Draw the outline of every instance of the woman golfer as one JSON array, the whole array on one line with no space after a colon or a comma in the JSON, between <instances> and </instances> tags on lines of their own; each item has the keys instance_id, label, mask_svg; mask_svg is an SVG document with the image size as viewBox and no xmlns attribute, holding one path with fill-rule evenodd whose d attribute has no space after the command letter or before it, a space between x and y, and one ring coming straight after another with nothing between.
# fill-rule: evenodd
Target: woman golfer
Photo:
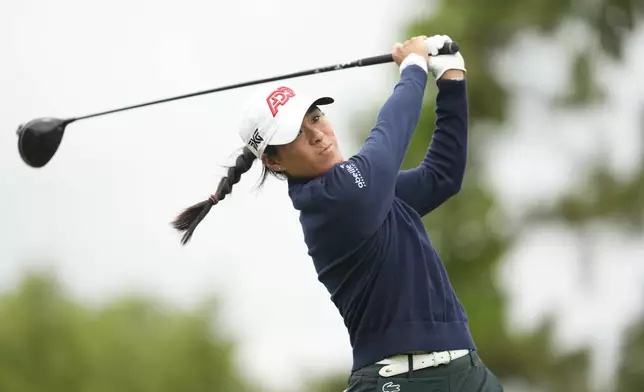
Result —
<instances>
[{"instance_id":1,"label":"woman golfer","mask_svg":"<svg viewBox=\"0 0 644 392\"><path fill-rule=\"evenodd\" d=\"M353 352L353 364L347 392L502 391L501 383L479 358L469 330L466 314L451 285L441 259L431 244L421 219L460 190L466 165L468 114L464 60L460 53L435 56L445 43L452 42L448 36L416 37L393 47L393 57L400 70L400 79L379 112L374 126L359 152L347 160L342 157L331 124L319 107L334 102L330 97L310 96L286 83L265 86L252 98L240 132L246 147L210 198L187 209L173 223L175 228L184 233L183 244L189 240L195 228L213 206L223 199L258 158L264 166L263 181L269 173L287 179L289 197L298 211L306 243L320 280L327 288L347 327ZM414 169L401 171L400 167L419 118L430 71L438 87L436 129L424 160Z\"/></svg>"}]
</instances>

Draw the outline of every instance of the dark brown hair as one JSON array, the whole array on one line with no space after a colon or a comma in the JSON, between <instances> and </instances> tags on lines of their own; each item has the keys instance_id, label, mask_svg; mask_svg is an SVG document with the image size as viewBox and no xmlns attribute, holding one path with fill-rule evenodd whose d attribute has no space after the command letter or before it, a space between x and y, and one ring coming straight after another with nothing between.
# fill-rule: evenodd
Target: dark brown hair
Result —
<instances>
[{"instance_id":1,"label":"dark brown hair","mask_svg":"<svg viewBox=\"0 0 644 392\"><path fill-rule=\"evenodd\" d=\"M215 193L210 196L205 200L189 207L176 217L172 224L175 229L183 233L181 243L184 245L188 243L198 225L208 213L212 207L225 198L227 194L231 194L233 185L240 181L241 175L248 172L257 158L251 150L244 146L242 153L237 157L233 166L228 167L227 175L221 179ZM269 174L281 179L287 177L282 173L274 171L264 165L262 165L262 173L258 184L261 188ZM275 146L269 145L264 152L269 157L274 157L277 153Z\"/></svg>"}]
</instances>

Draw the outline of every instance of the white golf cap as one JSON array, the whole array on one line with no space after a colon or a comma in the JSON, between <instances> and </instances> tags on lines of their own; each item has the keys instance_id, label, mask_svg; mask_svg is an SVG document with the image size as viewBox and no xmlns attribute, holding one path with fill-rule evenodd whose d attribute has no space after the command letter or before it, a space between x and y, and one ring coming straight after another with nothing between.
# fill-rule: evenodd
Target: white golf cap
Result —
<instances>
[{"instance_id":1,"label":"white golf cap","mask_svg":"<svg viewBox=\"0 0 644 392\"><path fill-rule=\"evenodd\" d=\"M267 145L281 145L291 143L298 136L302 122L307 111L312 105L325 105L333 103L334 99L328 96L310 96L289 83L272 83L260 87L250 99L239 130L239 134L246 146L260 159Z\"/></svg>"}]
</instances>

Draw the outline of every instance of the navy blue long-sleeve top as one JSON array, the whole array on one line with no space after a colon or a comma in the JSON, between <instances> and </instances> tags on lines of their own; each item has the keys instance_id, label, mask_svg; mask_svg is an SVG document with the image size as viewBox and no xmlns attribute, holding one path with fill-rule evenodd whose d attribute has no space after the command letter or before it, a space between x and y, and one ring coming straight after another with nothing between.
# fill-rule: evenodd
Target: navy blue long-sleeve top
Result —
<instances>
[{"instance_id":1,"label":"navy blue long-sleeve top","mask_svg":"<svg viewBox=\"0 0 644 392\"><path fill-rule=\"evenodd\" d=\"M359 152L344 162L337 164L323 176L309 180L289 179L289 195L295 208L300 211L300 220L308 250L317 271L319 281L325 285L344 320L353 350L353 371L387 357L411 351L437 351L476 348L469 330L466 314L451 285L442 261L430 242L421 218L460 190L466 165L468 112L465 80L437 79L437 119L432 141L422 163L410 170L400 170L407 148L419 120L428 73L416 64L403 68L399 81L380 111L376 123Z\"/></svg>"}]
</instances>

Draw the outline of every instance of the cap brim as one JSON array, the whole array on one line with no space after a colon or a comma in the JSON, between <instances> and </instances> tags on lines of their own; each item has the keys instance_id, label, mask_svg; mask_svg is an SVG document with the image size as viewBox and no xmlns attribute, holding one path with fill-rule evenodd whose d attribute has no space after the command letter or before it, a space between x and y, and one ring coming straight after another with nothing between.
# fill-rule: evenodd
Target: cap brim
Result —
<instances>
[{"instance_id":1,"label":"cap brim","mask_svg":"<svg viewBox=\"0 0 644 392\"><path fill-rule=\"evenodd\" d=\"M313 102L312 105L309 105L310 108L310 106L315 105L326 105L334 103L334 99L330 97L322 97Z\"/></svg>"},{"instance_id":2,"label":"cap brim","mask_svg":"<svg viewBox=\"0 0 644 392\"><path fill-rule=\"evenodd\" d=\"M268 143L270 145L281 145L288 144L295 140L299 133L302 122L309 108L314 105L328 105L334 103L334 98L327 96L318 98L309 104L307 105L303 105L294 111L295 115L291 116L280 123L279 127L275 132L275 133Z\"/></svg>"}]
</instances>

